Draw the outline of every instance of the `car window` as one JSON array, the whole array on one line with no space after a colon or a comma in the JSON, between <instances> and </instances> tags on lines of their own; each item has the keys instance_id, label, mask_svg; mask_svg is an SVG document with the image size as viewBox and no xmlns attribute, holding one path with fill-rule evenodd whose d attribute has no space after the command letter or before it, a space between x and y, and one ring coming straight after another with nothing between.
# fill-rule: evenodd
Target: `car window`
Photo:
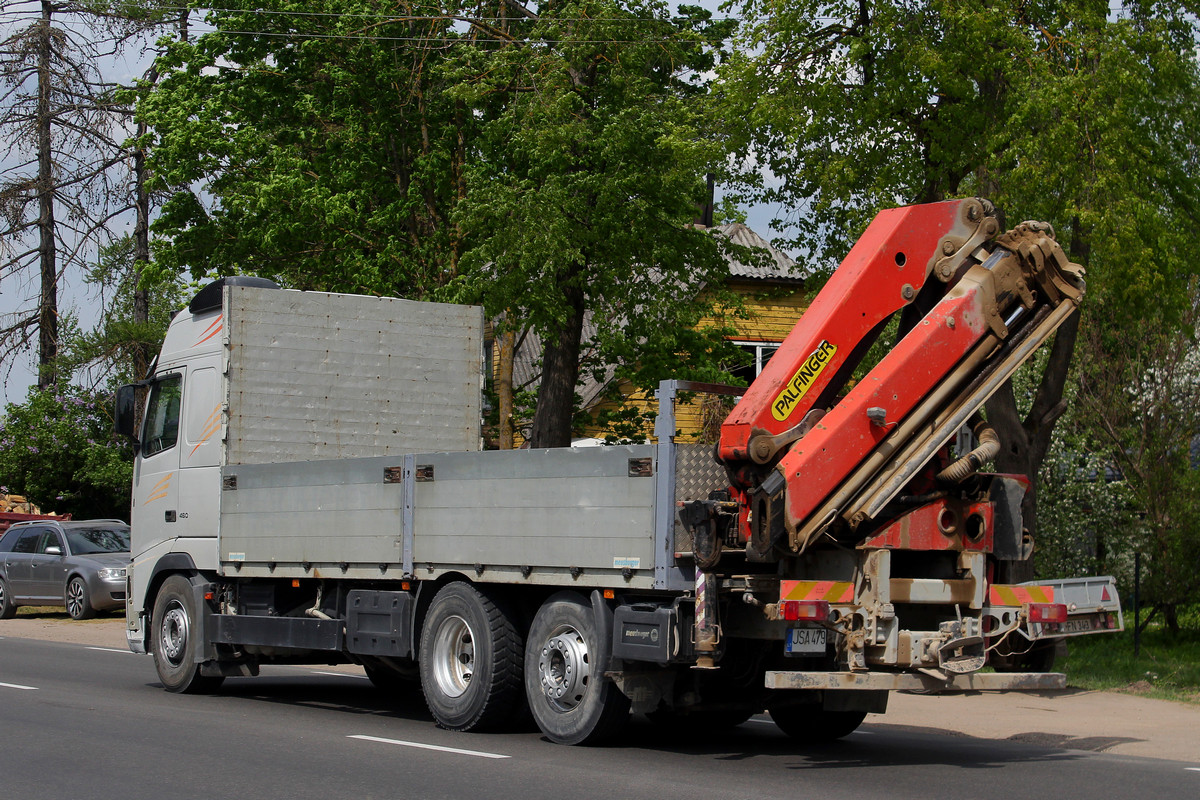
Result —
<instances>
[{"instance_id":1,"label":"car window","mask_svg":"<svg viewBox=\"0 0 1200 800\"><path fill-rule=\"evenodd\" d=\"M37 546L37 553L42 554L46 554L51 547L58 547L60 554L64 553L62 539L56 531L46 530L43 534Z\"/></svg>"},{"instance_id":2,"label":"car window","mask_svg":"<svg viewBox=\"0 0 1200 800\"><path fill-rule=\"evenodd\" d=\"M38 552L38 547L43 531L40 529L33 529L24 531L13 547L12 553L21 553L32 554Z\"/></svg>"},{"instance_id":3,"label":"car window","mask_svg":"<svg viewBox=\"0 0 1200 800\"><path fill-rule=\"evenodd\" d=\"M142 448L143 457L148 457L174 447L178 439L181 407L182 379L181 375L171 375L153 383L147 407Z\"/></svg>"},{"instance_id":4,"label":"car window","mask_svg":"<svg viewBox=\"0 0 1200 800\"><path fill-rule=\"evenodd\" d=\"M128 552L130 548L130 533L128 528L106 527L99 526L88 528L72 528L66 531L72 554L76 555L115 552Z\"/></svg>"},{"instance_id":5,"label":"car window","mask_svg":"<svg viewBox=\"0 0 1200 800\"><path fill-rule=\"evenodd\" d=\"M20 530L10 530L0 538L0 552L8 552L12 551L15 544L20 537Z\"/></svg>"}]
</instances>

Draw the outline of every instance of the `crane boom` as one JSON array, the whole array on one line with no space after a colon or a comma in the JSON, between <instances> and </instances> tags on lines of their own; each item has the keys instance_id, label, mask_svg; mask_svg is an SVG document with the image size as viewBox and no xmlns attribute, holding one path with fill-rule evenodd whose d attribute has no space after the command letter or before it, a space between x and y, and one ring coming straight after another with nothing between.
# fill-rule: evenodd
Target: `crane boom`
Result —
<instances>
[{"instance_id":1,"label":"crane boom","mask_svg":"<svg viewBox=\"0 0 1200 800\"><path fill-rule=\"evenodd\" d=\"M723 424L717 453L732 477L732 492L743 507L740 539L753 557L769 558L772 552L801 552L818 536L835 528L856 531L866 520L875 519L989 397L1075 309L1083 294L1082 268L1069 263L1048 225L1028 222L1000 236L994 210L989 202L974 198L881 211ZM848 389L852 373L891 316L902 313L902 337L883 359Z\"/></svg>"}]
</instances>

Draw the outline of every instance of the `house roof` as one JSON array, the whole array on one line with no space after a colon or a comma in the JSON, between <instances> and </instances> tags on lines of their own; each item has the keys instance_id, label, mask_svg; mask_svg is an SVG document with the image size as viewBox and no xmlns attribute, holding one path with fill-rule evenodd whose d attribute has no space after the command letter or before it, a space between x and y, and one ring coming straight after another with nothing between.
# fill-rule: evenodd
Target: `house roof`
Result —
<instances>
[{"instance_id":1,"label":"house roof","mask_svg":"<svg viewBox=\"0 0 1200 800\"><path fill-rule=\"evenodd\" d=\"M783 280L802 280L812 275L812 270L802 267L793 259L747 226L741 223L727 224L714 228L737 245L764 251L770 257L763 263L747 264L732 258L728 259L731 276L744 279L776 281Z\"/></svg>"}]
</instances>

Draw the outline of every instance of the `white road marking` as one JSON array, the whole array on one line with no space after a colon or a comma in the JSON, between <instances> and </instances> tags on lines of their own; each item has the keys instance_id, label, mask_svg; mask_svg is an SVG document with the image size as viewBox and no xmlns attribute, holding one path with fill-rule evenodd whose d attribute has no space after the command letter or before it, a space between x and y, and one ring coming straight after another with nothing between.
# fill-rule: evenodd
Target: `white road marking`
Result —
<instances>
[{"instance_id":1,"label":"white road marking","mask_svg":"<svg viewBox=\"0 0 1200 800\"><path fill-rule=\"evenodd\" d=\"M363 735L351 735L347 738L415 748L493 759L505 759L512 756L463 749L439 746L421 743Z\"/></svg>"},{"instance_id":2,"label":"white road marking","mask_svg":"<svg viewBox=\"0 0 1200 800\"><path fill-rule=\"evenodd\" d=\"M312 674L318 675L369 680L368 676L350 673L327 671L312 671Z\"/></svg>"},{"instance_id":3,"label":"white road marking","mask_svg":"<svg viewBox=\"0 0 1200 800\"><path fill-rule=\"evenodd\" d=\"M1200 767L1188 767L1190 768L1185 768L1185 771L1191 771L1200 772Z\"/></svg>"},{"instance_id":4,"label":"white road marking","mask_svg":"<svg viewBox=\"0 0 1200 800\"><path fill-rule=\"evenodd\" d=\"M102 652L120 653L123 654L136 655L127 649L110 648L94 646L89 646L85 648L87 649Z\"/></svg>"},{"instance_id":5,"label":"white road marking","mask_svg":"<svg viewBox=\"0 0 1200 800\"><path fill-rule=\"evenodd\" d=\"M0 683L0 687L7 688L22 690L35 690L38 688L36 687L6 683Z\"/></svg>"}]
</instances>

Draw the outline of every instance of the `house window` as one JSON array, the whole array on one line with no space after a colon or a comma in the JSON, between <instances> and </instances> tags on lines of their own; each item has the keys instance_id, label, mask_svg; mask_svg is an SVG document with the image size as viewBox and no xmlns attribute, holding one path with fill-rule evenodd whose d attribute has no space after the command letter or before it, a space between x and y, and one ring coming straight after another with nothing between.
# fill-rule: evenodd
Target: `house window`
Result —
<instances>
[{"instance_id":1,"label":"house window","mask_svg":"<svg viewBox=\"0 0 1200 800\"><path fill-rule=\"evenodd\" d=\"M734 376L743 380L748 384L754 380L762 371L772 356L780 346L780 342L762 342L734 341L733 343L746 353L747 357L744 363L733 368L731 372Z\"/></svg>"}]
</instances>

